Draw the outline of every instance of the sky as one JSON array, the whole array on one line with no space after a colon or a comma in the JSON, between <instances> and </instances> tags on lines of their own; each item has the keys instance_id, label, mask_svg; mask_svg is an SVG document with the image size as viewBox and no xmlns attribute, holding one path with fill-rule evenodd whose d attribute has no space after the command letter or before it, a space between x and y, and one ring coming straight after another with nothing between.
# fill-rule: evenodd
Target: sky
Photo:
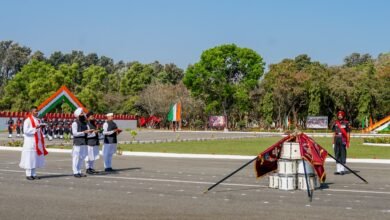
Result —
<instances>
[{"instance_id":1,"label":"sky","mask_svg":"<svg viewBox=\"0 0 390 220\"><path fill-rule=\"evenodd\" d=\"M301 54L308 54L313 60L330 65L342 64L344 58L354 52L371 54L375 58L379 53L390 52L390 0L327 0L323 1L307 0L162 0L63 0L0 0L0 41L10 40L29 47L34 51L39 50L48 56L55 51L70 52L74 50L81 50L85 53L95 53L113 58L116 63L121 60L148 63L156 61L163 63L174 63L183 68L198 62L203 51L222 44L235 44L240 47L252 48L263 58L267 65L277 63L286 58L293 58Z\"/></svg>"}]
</instances>

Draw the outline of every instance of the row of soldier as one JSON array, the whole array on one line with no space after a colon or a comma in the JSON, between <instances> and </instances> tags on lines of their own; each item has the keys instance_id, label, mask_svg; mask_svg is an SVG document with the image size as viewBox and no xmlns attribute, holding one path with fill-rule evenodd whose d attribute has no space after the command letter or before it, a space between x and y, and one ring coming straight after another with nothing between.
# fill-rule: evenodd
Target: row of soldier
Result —
<instances>
[{"instance_id":1,"label":"row of soldier","mask_svg":"<svg viewBox=\"0 0 390 220\"><path fill-rule=\"evenodd\" d=\"M107 119L103 124L101 130L92 112L85 113L82 108L78 108L74 113L75 119L72 123L70 129L73 138L72 161L72 169L74 177L79 178L87 176L81 172L83 163L85 162L86 173L91 175L98 173L95 169L95 161L99 159L99 147L100 143L99 132L103 135L104 142L102 152L104 163L104 172L111 172L115 171L112 167L112 158L117 149L117 135L122 132L113 120L113 113L109 113L106 115ZM23 123L24 136L24 140L20 163L19 166L26 170L26 180L32 180L39 179L36 174L36 169L44 166L45 162L45 157L48 153L45 146L44 130L50 127L50 125L37 118L38 114L37 108L35 106L31 108L30 113Z\"/></svg>"},{"instance_id":2,"label":"row of soldier","mask_svg":"<svg viewBox=\"0 0 390 220\"><path fill-rule=\"evenodd\" d=\"M73 139L71 124L77 119L49 118L44 118L40 121L48 125L42 128L43 132L43 136L50 141L54 139ZM12 139L13 135L13 131L16 131L16 137L22 137L23 131L23 124L24 120L20 118L16 118L16 124L11 116L7 122L9 135L7 136ZM104 120L98 119L100 120L96 120L97 129L101 130L100 131L99 135L101 139L102 137L101 128L103 128Z\"/></svg>"},{"instance_id":3,"label":"row of soldier","mask_svg":"<svg viewBox=\"0 0 390 220\"><path fill-rule=\"evenodd\" d=\"M16 124L11 116L7 122L8 128L8 134L9 132L8 138L12 138L13 133L14 129L15 131L16 129L17 137L21 137L21 135L23 132L23 128L22 123L23 125L23 120L20 118L16 118Z\"/></svg>"}]
</instances>

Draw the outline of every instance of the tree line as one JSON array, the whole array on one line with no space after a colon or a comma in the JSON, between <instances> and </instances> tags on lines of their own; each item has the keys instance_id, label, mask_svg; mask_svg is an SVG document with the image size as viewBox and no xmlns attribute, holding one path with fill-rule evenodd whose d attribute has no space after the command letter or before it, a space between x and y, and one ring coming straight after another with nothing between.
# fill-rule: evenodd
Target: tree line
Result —
<instances>
[{"instance_id":1,"label":"tree line","mask_svg":"<svg viewBox=\"0 0 390 220\"><path fill-rule=\"evenodd\" d=\"M346 57L342 65L332 66L312 60L306 53L293 58L285 59L278 63L268 65L267 71L262 56L250 48L241 48L234 44L221 45L205 50L200 56L199 62L189 65L185 71L173 63L162 64L157 61L146 64L135 61L128 62L122 61L115 62L111 57L99 56L95 53L86 54L82 51L73 51L67 54L57 51L46 57L41 51L32 52L30 48L11 41L0 41L0 111L26 111L32 105L38 105L50 96L62 85L66 85L86 107L97 113L111 112L144 116L155 115L165 120L171 104L180 101L182 105L182 113L183 123L190 127L205 128L209 115L222 115L227 116L230 128L257 127L268 128L285 126L286 118L296 126L304 127L307 116L327 116L332 120L337 110L344 109L355 127L359 127L365 118L381 119L390 113L390 53L382 53L376 59L368 54L354 53ZM65 103L54 111L70 113L71 109Z\"/></svg>"}]
</instances>

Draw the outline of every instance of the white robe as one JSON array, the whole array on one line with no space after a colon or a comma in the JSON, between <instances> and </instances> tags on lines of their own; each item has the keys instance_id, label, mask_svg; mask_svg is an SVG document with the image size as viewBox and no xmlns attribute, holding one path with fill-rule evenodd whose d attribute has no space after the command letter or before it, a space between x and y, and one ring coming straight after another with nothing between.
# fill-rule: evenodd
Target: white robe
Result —
<instances>
[{"instance_id":1,"label":"white robe","mask_svg":"<svg viewBox=\"0 0 390 220\"><path fill-rule=\"evenodd\" d=\"M89 146L88 144L88 148L87 152L88 150L87 157L86 156L85 161L94 161L99 159L100 158L99 151L99 145L93 146ZM91 138L96 137L97 134L95 133L90 133L89 135L88 133L88 138ZM88 129L92 129L89 127L88 125Z\"/></svg>"},{"instance_id":2,"label":"white robe","mask_svg":"<svg viewBox=\"0 0 390 220\"><path fill-rule=\"evenodd\" d=\"M19 163L20 168L27 169L31 169L40 168L44 166L45 164L45 158L44 158L42 142L41 137L42 130L39 128L33 128L31 121L28 117L24 122L23 128L24 134L24 140L20 164ZM38 133L38 147L42 153L39 157L36 150L36 145L34 133ZM33 118L37 127L40 123L37 118L33 117Z\"/></svg>"}]
</instances>

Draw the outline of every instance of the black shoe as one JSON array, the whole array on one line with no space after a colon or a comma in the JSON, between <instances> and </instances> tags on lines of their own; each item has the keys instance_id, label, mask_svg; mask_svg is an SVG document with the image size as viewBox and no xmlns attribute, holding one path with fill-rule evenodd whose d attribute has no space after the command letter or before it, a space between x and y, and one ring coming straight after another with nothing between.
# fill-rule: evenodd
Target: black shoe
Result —
<instances>
[{"instance_id":1,"label":"black shoe","mask_svg":"<svg viewBox=\"0 0 390 220\"><path fill-rule=\"evenodd\" d=\"M340 175L340 172L334 172L334 175Z\"/></svg>"},{"instance_id":2,"label":"black shoe","mask_svg":"<svg viewBox=\"0 0 390 220\"><path fill-rule=\"evenodd\" d=\"M86 170L86 173L89 174L93 174L95 172L90 168Z\"/></svg>"},{"instance_id":3,"label":"black shoe","mask_svg":"<svg viewBox=\"0 0 390 220\"><path fill-rule=\"evenodd\" d=\"M79 178L81 178L81 175L79 174L74 174L74 177Z\"/></svg>"},{"instance_id":4,"label":"black shoe","mask_svg":"<svg viewBox=\"0 0 390 220\"><path fill-rule=\"evenodd\" d=\"M87 175L80 173L82 174L78 174L82 177L87 177Z\"/></svg>"},{"instance_id":5,"label":"black shoe","mask_svg":"<svg viewBox=\"0 0 390 220\"><path fill-rule=\"evenodd\" d=\"M339 173L342 175L344 175L346 173L343 171Z\"/></svg>"},{"instance_id":6,"label":"black shoe","mask_svg":"<svg viewBox=\"0 0 390 220\"><path fill-rule=\"evenodd\" d=\"M92 174L96 174L99 173L99 172L93 169L91 169L92 173Z\"/></svg>"},{"instance_id":7,"label":"black shoe","mask_svg":"<svg viewBox=\"0 0 390 220\"><path fill-rule=\"evenodd\" d=\"M30 176L27 176L26 179L29 180L34 180L34 177Z\"/></svg>"},{"instance_id":8,"label":"black shoe","mask_svg":"<svg viewBox=\"0 0 390 220\"><path fill-rule=\"evenodd\" d=\"M31 177L35 180L36 178L37 180L41 179L41 178L37 176L33 176Z\"/></svg>"}]
</instances>

